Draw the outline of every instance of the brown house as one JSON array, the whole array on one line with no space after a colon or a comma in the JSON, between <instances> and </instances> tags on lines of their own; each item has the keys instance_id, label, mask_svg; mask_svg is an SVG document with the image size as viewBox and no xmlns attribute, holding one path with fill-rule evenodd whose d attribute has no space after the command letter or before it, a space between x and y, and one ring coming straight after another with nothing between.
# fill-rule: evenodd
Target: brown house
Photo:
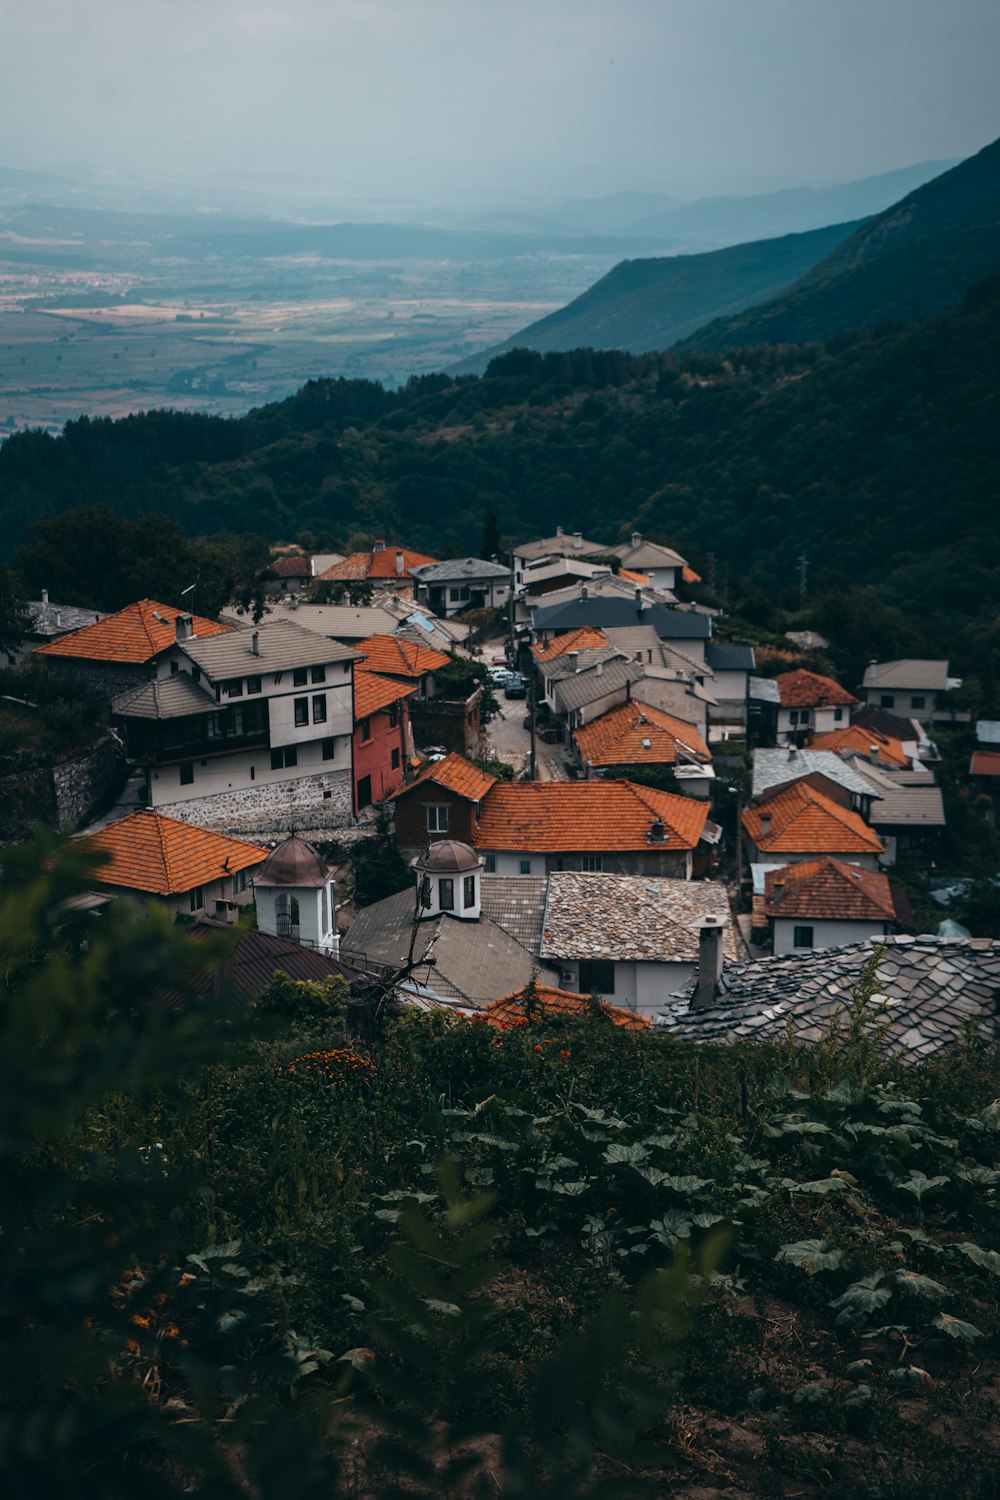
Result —
<instances>
[{"instance_id":1,"label":"brown house","mask_svg":"<svg viewBox=\"0 0 1000 1500\"><path fill-rule=\"evenodd\" d=\"M396 841L402 851L416 852L441 839L457 840L471 845L475 842L481 802L495 782L495 778L469 763L455 752L427 766L414 782L396 792L390 800L394 803Z\"/></svg>"}]
</instances>

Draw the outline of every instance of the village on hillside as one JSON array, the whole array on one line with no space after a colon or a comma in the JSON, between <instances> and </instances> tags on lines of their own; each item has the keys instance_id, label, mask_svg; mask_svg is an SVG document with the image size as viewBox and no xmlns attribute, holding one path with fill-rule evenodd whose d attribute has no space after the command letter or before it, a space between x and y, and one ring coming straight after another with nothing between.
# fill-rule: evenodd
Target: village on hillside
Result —
<instances>
[{"instance_id":1,"label":"village on hillside","mask_svg":"<svg viewBox=\"0 0 1000 1500\"><path fill-rule=\"evenodd\" d=\"M25 838L33 818L69 835L96 858L88 893L75 899L99 922L115 897L161 903L197 933L235 924L240 934L230 981L249 999L280 973L390 985L403 1004L470 1017L513 1005L531 987L557 1009L599 1003L627 1023L710 1040L785 1034L818 1041L876 954L889 1052L924 1058L975 1025L993 1035L1000 944L955 920L949 903L971 883L960 874L939 878L949 784L970 815L992 822L1000 773L1000 728L961 707L961 683L946 660L870 661L860 682L841 682L820 668L825 641L809 634L774 645L734 637L724 613L699 601L699 575L680 553L635 531L614 545L559 528L555 535L512 544L506 557L436 559L383 539L349 556L276 547L269 572L267 609L256 621L234 606L212 619L145 597L109 615L43 598L29 605L30 631L9 662L7 703L29 717L40 679L87 698L95 728L90 748L5 774L0 809L3 837ZM958 771L939 746L974 736L977 746Z\"/></svg>"}]
</instances>

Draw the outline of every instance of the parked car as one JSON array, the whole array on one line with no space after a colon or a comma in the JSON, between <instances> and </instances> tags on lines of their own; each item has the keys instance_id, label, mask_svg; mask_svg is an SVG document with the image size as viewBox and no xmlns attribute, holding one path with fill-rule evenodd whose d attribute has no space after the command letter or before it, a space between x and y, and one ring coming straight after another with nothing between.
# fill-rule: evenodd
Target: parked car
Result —
<instances>
[{"instance_id":1,"label":"parked car","mask_svg":"<svg viewBox=\"0 0 1000 1500\"><path fill-rule=\"evenodd\" d=\"M488 677L491 683L495 686L504 686L509 679L514 675L507 666L492 666L488 668Z\"/></svg>"},{"instance_id":2,"label":"parked car","mask_svg":"<svg viewBox=\"0 0 1000 1500\"><path fill-rule=\"evenodd\" d=\"M508 668L508 659L505 653L498 653L491 657L490 666Z\"/></svg>"},{"instance_id":3,"label":"parked car","mask_svg":"<svg viewBox=\"0 0 1000 1500\"><path fill-rule=\"evenodd\" d=\"M448 751L443 747L439 745L433 745L420 751L420 755L423 760L429 762L435 762L446 758Z\"/></svg>"},{"instance_id":4,"label":"parked car","mask_svg":"<svg viewBox=\"0 0 1000 1500\"><path fill-rule=\"evenodd\" d=\"M527 698L527 684L524 678L518 674L510 674L504 686L504 696L509 700Z\"/></svg>"}]
</instances>

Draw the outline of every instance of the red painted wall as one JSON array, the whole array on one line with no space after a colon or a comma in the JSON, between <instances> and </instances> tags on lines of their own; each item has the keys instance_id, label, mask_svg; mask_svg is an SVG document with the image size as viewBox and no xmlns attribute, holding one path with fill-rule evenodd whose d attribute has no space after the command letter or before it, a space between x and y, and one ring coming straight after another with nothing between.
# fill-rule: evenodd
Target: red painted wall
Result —
<instances>
[{"instance_id":1,"label":"red painted wall","mask_svg":"<svg viewBox=\"0 0 1000 1500\"><path fill-rule=\"evenodd\" d=\"M360 722L355 724L353 739L353 802L355 815L360 812L358 785L368 775L371 779L371 803L377 802L388 796L402 784L406 766L408 735L408 703L403 699L398 705L399 717L396 727L390 727L390 712L388 708L373 714L370 719L371 738L363 740ZM398 751L398 767L392 768L392 750Z\"/></svg>"}]
</instances>

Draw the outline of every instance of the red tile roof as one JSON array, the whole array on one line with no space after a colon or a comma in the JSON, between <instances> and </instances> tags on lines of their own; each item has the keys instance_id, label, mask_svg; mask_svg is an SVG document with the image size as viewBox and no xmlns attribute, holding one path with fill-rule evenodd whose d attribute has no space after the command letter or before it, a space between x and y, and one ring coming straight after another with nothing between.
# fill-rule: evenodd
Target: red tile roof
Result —
<instances>
[{"instance_id":1,"label":"red tile roof","mask_svg":"<svg viewBox=\"0 0 1000 1500\"><path fill-rule=\"evenodd\" d=\"M299 554L288 554L272 559L270 566L277 577L311 577L311 556Z\"/></svg>"},{"instance_id":2,"label":"red tile roof","mask_svg":"<svg viewBox=\"0 0 1000 1500\"><path fill-rule=\"evenodd\" d=\"M711 759L708 747L696 727L648 704L632 700L609 711L574 732L574 739L582 758L594 767L641 764L673 764L694 759L707 763Z\"/></svg>"},{"instance_id":3,"label":"red tile roof","mask_svg":"<svg viewBox=\"0 0 1000 1500\"><path fill-rule=\"evenodd\" d=\"M144 664L176 642L176 617L186 612L150 599L143 599L78 630L69 633L37 649L38 654L129 664ZM200 616L193 616L193 633L196 639L227 632L233 628Z\"/></svg>"},{"instance_id":4,"label":"red tile roof","mask_svg":"<svg viewBox=\"0 0 1000 1500\"><path fill-rule=\"evenodd\" d=\"M260 864L267 858L269 850L165 816L151 809L143 809L79 841L81 848L105 853L110 859L98 866L93 878L101 884L162 896L181 894L203 884Z\"/></svg>"},{"instance_id":5,"label":"red tile roof","mask_svg":"<svg viewBox=\"0 0 1000 1500\"><path fill-rule=\"evenodd\" d=\"M536 984L537 1019L543 1023L549 1017L584 1019L593 1013L591 997ZM525 1013L524 990L494 1001L487 1005L475 1019L484 1021L499 1029L515 1029L531 1024ZM651 1026L650 1020L627 1010L599 1001L600 1013L616 1025L632 1030L645 1031Z\"/></svg>"},{"instance_id":6,"label":"red tile roof","mask_svg":"<svg viewBox=\"0 0 1000 1500\"><path fill-rule=\"evenodd\" d=\"M970 775L991 777L1000 776L1000 752L977 750L972 753L970 768Z\"/></svg>"},{"instance_id":7,"label":"red tile roof","mask_svg":"<svg viewBox=\"0 0 1000 1500\"><path fill-rule=\"evenodd\" d=\"M365 658L365 670L392 676L416 678L450 664L451 658L447 654L401 637L374 634L356 643L354 649Z\"/></svg>"},{"instance_id":8,"label":"red tile roof","mask_svg":"<svg viewBox=\"0 0 1000 1500\"><path fill-rule=\"evenodd\" d=\"M774 680L779 688L781 707L818 707L854 704L859 701L832 679L802 668L779 674Z\"/></svg>"},{"instance_id":9,"label":"red tile roof","mask_svg":"<svg viewBox=\"0 0 1000 1500\"><path fill-rule=\"evenodd\" d=\"M744 812L742 819L745 830L757 848L765 852L786 853L844 854L881 852L884 845L858 814L836 803L805 781L799 779L762 804L749 806ZM765 834L762 819L770 815L770 823Z\"/></svg>"},{"instance_id":10,"label":"red tile roof","mask_svg":"<svg viewBox=\"0 0 1000 1500\"><path fill-rule=\"evenodd\" d=\"M634 571L623 568L618 569L617 577L641 586L646 586L649 582L648 574Z\"/></svg>"},{"instance_id":11,"label":"red tile roof","mask_svg":"<svg viewBox=\"0 0 1000 1500\"><path fill-rule=\"evenodd\" d=\"M897 915L888 877L829 857L786 866L766 874L764 910L769 917L822 920L896 922Z\"/></svg>"},{"instance_id":12,"label":"red tile roof","mask_svg":"<svg viewBox=\"0 0 1000 1500\"><path fill-rule=\"evenodd\" d=\"M416 692L418 685L407 685L359 668L354 674L354 713L355 721L367 718Z\"/></svg>"},{"instance_id":13,"label":"red tile roof","mask_svg":"<svg viewBox=\"0 0 1000 1500\"><path fill-rule=\"evenodd\" d=\"M495 778L469 762L457 752L452 752L439 761L432 762L408 785L399 789L389 801L402 796L424 782L432 782L472 801L480 802L495 784Z\"/></svg>"},{"instance_id":14,"label":"red tile roof","mask_svg":"<svg viewBox=\"0 0 1000 1500\"><path fill-rule=\"evenodd\" d=\"M901 741L860 725L853 724L839 729L813 736L808 748L831 751L838 754L870 757L872 747L876 749L878 762L901 768L909 768L910 762Z\"/></svg>"},{"instance_id":15,"label":"red tile roof","mask_svg":"<svg viewBox=\"0 0 1000 1500\"><path fill-rule=\"evenodd\" d=\"M689 584L701 583L702 577L695 570L688 565L685 565L682 570L682 577L683 581Z\"/></svg>"},{"instance_id":16,"label":"red tile roof","mask_svg":"<svg viewBox=\"0 0 1000 1500\"><path fill-rule=\"evenodd\" d=\"M704 830L708 814L707 802L641 786L625 780L572 782L496 782L483 802L475 844L485 850L522 850L552 853L634 851L661 848L671 851L695 849ZM655 841L649 835L654 821L663 823L666 837Z\"/></svg>"},{"instance_id":17,"label":"red tile roof","mask_svg":"<svg viewBox=\"0 0 1000 1500\"><path fill-rule=\"evenodd\" d=\"M435 563L439 560L406 548L389 545L368 551L351 554L341 562L330 567L319 576L324 580L346 580L364 578L387 581L403 578L410 578L412 568ZM397 569L397 554L402 554L403 564L401 571Z\"/></svg>"},{"instance_id":18,"label":"red tile roof","mask_svg":"<svg viewBox=\"0 0 1000 1500\"><path fill-rule=\"evenodd\" d=\"M609 642L603 631L594 627L585 626L556 637L545 643L536 643L531 649L536 661L548 661L573 651L608 648Z\"/></svg>"}]
</instances>

